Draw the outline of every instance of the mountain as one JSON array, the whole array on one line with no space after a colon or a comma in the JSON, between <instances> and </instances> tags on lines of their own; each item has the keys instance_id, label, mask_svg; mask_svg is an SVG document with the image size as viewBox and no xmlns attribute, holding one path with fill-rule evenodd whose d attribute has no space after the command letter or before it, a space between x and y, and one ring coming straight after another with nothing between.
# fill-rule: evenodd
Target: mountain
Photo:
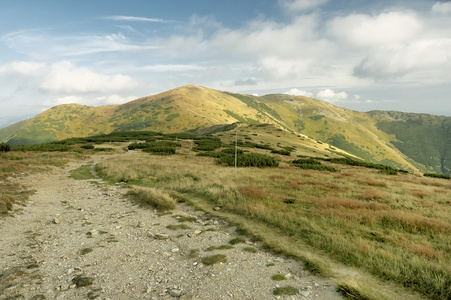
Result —
<instances>
[{"instance_id":1,"label":"mountain","mask_svg":"<svg viewBox=\"0 0 451 300\"><path fill-rule=\"evenodd\" d=\"M326 102L308 97L279 94L266 95L261 97L220 91L198 86L184 86L155 95L140 98L122 105L92 107L75 104L60 105L47 110L31 119L0 129L0 140L13 145L46 142L80 136L86 136L117 131L140 130L160 131L166 133L185 132L209 132L220 126L237 122L249 124L271 124L288 132L304 135L348 152L371 162L381 163L415 172L434 172L451 174L451 117L381 111L359 112L336 106Z\"/></svg>"}]
</instances>

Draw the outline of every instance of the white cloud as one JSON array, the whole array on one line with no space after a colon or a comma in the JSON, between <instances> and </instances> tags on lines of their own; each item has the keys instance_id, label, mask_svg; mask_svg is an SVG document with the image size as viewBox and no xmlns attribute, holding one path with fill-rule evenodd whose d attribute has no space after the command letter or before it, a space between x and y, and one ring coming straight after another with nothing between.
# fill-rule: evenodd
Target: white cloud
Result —
<instances>
[{"instance_id":1,"label":"white cloud","mask_svg":"<svg viewBox=\"0 0 451 300\"><path fill-rule=\"evenodd\" d=\"M48 101L44 101L43 104L46 108L55 106L59 105L68 104L73 104L73 103L77 104L81 104L85 102L86 100L82 97L77 96L73 95L69 95L71 96L66 96L62 97L52 100Z\"/></svg>"},{"instance_id":2,"label":"white cloud","mask_svg":"<svg viewBox=\"0 0 451 300\"><path fill-rule=\"evenodd\" d=\"M4 41L8 47L20 53L23 53L35 59L48 59L58 57L65 57L87 55L106 52L119 52L148 50L157 49L157 47L146 42L140 43L133 43L127 37L122 34L118 33L103 35L79 35L59 36L51 35L45 32L37 30L31 31L20 31L7 34L1 37L0 40Z\"/></svg>"},{"instance_id":3,"label":"white cloud","mask_svg":"<svg viewBox=\"0 0 451 300\"><path fill-rule=\"evenodd\" d=\"M138 97L131 96L125 97L123 97L119 95L113 94L114 95L104 96L96 98L97 104L98 105L113 105L126 103L133 100L137 99Z\"/></svg>"},{"instance_id":4,"label":"white cloud","mask_svg":"<svg viewBox=\"0 0 451 300\"><path fill-rule=\"evenodd\" d=\"M314 8L322 5L328 2L328 0L280 0L281 5L290 11L303 11L310 10Z\"/></svg>"},{"instance_id":5,"label":"white cloud","mask_svg":"<svg viewBox=\"0 0 451 300\"><path fill-rule=\"evenodd\" d=\"M392 11L373 16L362 14L351 14L347 16L335 18L328 23L329 31L339 39L339 41L344 41L353 45L362 46L377 46L382 44L399 43L413 38L421 29L423 25L419 17L415 14L411 12L400 12Z\"/></svg>"},{"instance_id":6,"label":"white cloud","mask_svg":"<svg viewBox=\"0 0 451 300\"><path fill-rule=\"evenodd\" d=\"M0 74L16 74L26 76L37 76L41 74L46 64L34 62L21 61L17 61L1 66L0 67Z\"/></svg>"},{"instance_id":7,"label":"white cloud","mask_svg":"<svg viewBox=\"0 0 451 300\"><path fill-rule=\"evenodd\" d=\"M165 20L157 18L138 17L134 16L111 16L106 18L109 19L119 21L123 21L142 22L156 22L160 23L162 22L166 22Z\"/></svg>"},{"instance_id":8,"label":"white cloud","mask_svg":"<svg viewBox=\"0 0 451 300\"><path fill-rule=\"evenodd\" d=\"M204 67L196 65L186 64L167 64L165 65L159 64L155 65L146 66L139 69L158 72L176 72L195 71L201 71L205 69Z\"/></svg>"},{"instance_id":9,"label":"white cloud","mask_svg":"<svg viewBox=\"0 0 451 300\"><path fill-rule=\"evenodd\" d=\"M354 75L363 78L370 78L376 80L390 80L396 78L403 78L409 80L415 79L423 82L423 83L432 81L439 82L449 81L451 78L449 71L451 68L451 38L444 38L440 39L423 39L407 44L401 44L378 48L377 51L373 51L354 68Z\"/></svg>"},{"instance_id":10,"label":"white cloud","mask_svg":"<svg viewBox=\"0 0 451 300\"><path fill-rule=\"evenodd\" d=\"M138 83L129 76L118 74L110 76L101 74L94 72L87 68L82 67L78 67L67 61L52 64L49 74L45 77L40 86L41 89L46 91L67 93L80 92L84 93L91 92L104 92L126 90L136 87Z\"/></svg>"},{"instance_id":11,"label":"white cloud","mask_svg":"<svg viewBox=\"0 0 451 300\"><path fill-rule=\"evenodd\" d=\"M295 88L293 88L284 93L286 94L298 96L302 96L311 97L313 96L313 94L307 91L302 90Z\"/></svg>"},{"instance_id":12,"label":"white cloud","mask_svg":"<svg viewBox=\"0 0 451 300\"><path fill-rule=\"evenodd\" d=\"M450 14L451 12L451 2L437 2L432 6L431 10L433 13L446 14Z\"/></svg>"},{"instance_id":13,"label":"white cloud","mask_svg":"<svg viewBox=\"0 0 451 300\"><path fill-rule=\"evenodd\" d=\"M317 95L318 98L332 103L347 100L348 98L348 94L345 92L336 92L330 89L325 89L318 92Z\"/></svg>"}]
</instances>

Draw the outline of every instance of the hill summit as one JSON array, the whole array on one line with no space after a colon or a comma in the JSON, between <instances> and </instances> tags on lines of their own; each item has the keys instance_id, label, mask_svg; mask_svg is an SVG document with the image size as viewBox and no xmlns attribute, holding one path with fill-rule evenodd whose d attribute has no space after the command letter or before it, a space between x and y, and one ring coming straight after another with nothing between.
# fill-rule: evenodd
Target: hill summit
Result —
<instances>
[{"instance_id":1,"label":"hill summit","mask_svg":"<svg viewBox=\"0 0 451 300\"><path fill-rule=\"evenodd\" d=\"M6 142L12 145L49 142L72 137L82 137L119 131L148 130L169 133L183 132L204 133L212 132L229 124L238 122L246 124L271 124L282 130L316 139L320 143L327 143L368 161L381 163L415 172L436 172L450 175L451 168L451 117L385 111L357 112L319 100L307 97L282 94L273 94L260 97L221 91L198 86L189 85L177 88L158 94L137 99L121 105L94 107L76 104L59 105L51 108L31 119L20 122L0 130L0 141Z\"/></svg>"}]
</instances>

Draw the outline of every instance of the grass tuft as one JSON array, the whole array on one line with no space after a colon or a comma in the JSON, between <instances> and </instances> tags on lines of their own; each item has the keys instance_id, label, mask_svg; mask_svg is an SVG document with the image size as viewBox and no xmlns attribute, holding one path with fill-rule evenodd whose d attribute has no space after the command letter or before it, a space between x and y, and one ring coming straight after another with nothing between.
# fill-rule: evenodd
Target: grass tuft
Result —
<instances>
[{"instance_id":1,"label":"grass tuft","mask_svg":"<svg viewBox=\"0 0 451 300\"><path fill-rule=\"evenodd\" d=\"M276 274L272 276L271 279L275 281L281 281L286 280L286 279L285 275L281 274Z\"/></svg>"},{"instance_id":2,"label":"grass tuft","mask_svg":"<svg viewBox=\"0 0 451 300\"><path fill-rule=\"evenodd\" d=\"M241 243L245 243L245 240L243 238L239 237L235 238L229 241L229 244L233 245Z\"/></svg>"},{"instance_id":3,"label":"grass tuft","mask_svg":"<svg viewBox=\"0 0 451 300\"><path fill-rule=\"evenodd\" d=\"M166 191L155 188L133 186L131 191L129 193L133 200L138 203L142 205L150 205L156 208L164 210L173 210L176 206L176 202Z\"/></svg>"},{"instance_id":4,"label":"grass tuft","mask_svg":"<svg viewBox=\"0 0 451 300\"><path fill-rule=\"evenodd\" d=\"M217 254L217 255L208 256L203 258L202 261L203 264L206 265L212 265L218 263L223 263L227 262L227 258L225 255L221 254Z\"/></svg>"},{"instance_id":5,"label":"grass tuft","mask_svg":"<svg viewBox=\"0 0 451 300\"><path fill-rule=\"evenodd\" d=\"M281 295L295 295L299 293L299 291L297 288L290 286L285 286L283 287L279 287L274 289L273 294L278 296Z\"/></svg>"}]
</instances>

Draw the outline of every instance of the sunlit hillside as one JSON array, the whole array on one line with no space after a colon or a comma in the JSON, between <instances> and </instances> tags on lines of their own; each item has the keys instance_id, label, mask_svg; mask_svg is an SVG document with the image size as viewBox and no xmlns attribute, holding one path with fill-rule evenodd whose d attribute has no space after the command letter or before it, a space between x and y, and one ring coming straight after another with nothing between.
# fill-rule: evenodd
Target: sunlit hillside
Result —
<instances>
[{"instance_id":1,"label":"sunlit hillside","mask_svg":"<svg viewBox=\"0 0 451 300\"><path fill-rule=\"evenodd\" d=\"M451 118L447 117L389 112L377 112L363 113L339 107L323 101L306 97L281 94L261 96L261 97L220 91L198 86L184 86L163 93L137 99L122 105L91 107L75 104L60 105L52 108L31 119L0 130L0 139L12 145L54 141L72 137L82 137L128 130L151 130L165 133L184 132L206 133L214 131L236 122L249 125L271 124L286 132L305 136L343 150L368 161L386 164L412 172L427 172L447 174L451 172L450 146L451 126Z\"/></svg>"}]
</instances>

